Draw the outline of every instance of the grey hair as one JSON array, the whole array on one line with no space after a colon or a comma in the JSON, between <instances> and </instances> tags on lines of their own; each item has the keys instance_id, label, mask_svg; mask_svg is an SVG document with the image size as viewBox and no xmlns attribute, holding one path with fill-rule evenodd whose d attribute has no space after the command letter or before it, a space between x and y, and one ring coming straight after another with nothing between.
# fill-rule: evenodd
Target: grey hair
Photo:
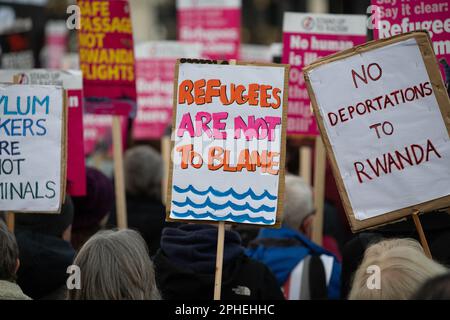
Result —
<instances>
[{"instance_id":1,"label":"grey hair","mask_svg":"<svg viewBox=\"0 0 450 320\"><path fill-rule=\"evenodd\" d=\"M124 165L125 169L125 183L127 192L136 196L143 195L152 197L156 199L161 199L161 185L163 169L163 164L162 159L159 153L151 147L142 145L144 146L137 146L130 149L125 153Z\"/></svg>"},{"instance_id":2,"label":"grey hair","mask_svg":"<svg viewBox=\"0 0 450 320\"><path fill-rule=\"evenodd\" d=\"M313 199L311 187L299 176L291 175L287 175L285 179L285 193L283 217L283 223L288 227L295 230L298 230L305 218L313 212Z\"/></svg>"},{"instance_id":3,"label":"grey hair","mask_svg":"<svg viewBox=\"0 0 450 320\"><path fill-rule=\"evenodd\" d=\"M9 231L5 223L0 218L0 280L12 281L16 281L16 274L17 262L19 258L19 249L14 234Z\"/></svg>"},{"instance_id":4,"label":"grey hair","mask_svg":"<svg viewBox=\"0 0 450 320\"><path fill-rule=\"evenodd\" d=\"M120 230L110 230L98 232L87 241L80 250L75 259L74 264L80 268L81 278L81 289L70 289L67 297L71 300L161 300L160 294L156 284L154 267L149 255L145 241L137 231L126 229Z\"/></svg>"}]
</instances>

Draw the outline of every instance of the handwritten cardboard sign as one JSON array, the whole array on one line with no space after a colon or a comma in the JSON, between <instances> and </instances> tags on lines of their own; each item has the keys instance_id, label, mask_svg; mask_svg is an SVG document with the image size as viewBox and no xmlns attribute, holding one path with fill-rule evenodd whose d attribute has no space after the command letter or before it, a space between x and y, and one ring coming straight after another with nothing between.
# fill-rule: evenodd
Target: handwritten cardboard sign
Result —
<instances>
[{"instance_id":1,"label":"handwritten cardboard sign","mask_svg":"<svg viewBox=\"0 0 450 320\"><path fill-rule=\"evenodd\" d=\"M185 42L198 42L203 44L203 51L202 56L209 59L238 59L239 55L241 16L241 0L176 0L177 12L177 24L178 40Z\"/></svg>"},{"instance_id":2,"label":"handwritten cardboard sign","mask_svg":"<svg viewBox=\"0 0 450 320\"><path fill-rule=\"evenodd\" d=\"M222 221L272 226L280 224L281 204L284 184L285 128L288 66L271 64L263 65L240 64L236 65L178 63L176 69L173 128L173 160L170 164L168 189L167 216L169 220Z\"/></svg>"},{"instance_id":3,"label":"handwritten cardboard sign","mask_svg":"<svg viewBox=\"0 0 450 320\"><path fill-rule=\"evenodd\" d=\"M55 86L25 85L0 85L0 211L27 212L48 212L55 213L59 212L64 194L65 170L65 128L66 118L63 88Z\"/></svg>"},{"instance_id":4,"label":"handwritten cardboard sign","mask_svg":"<svg viewBox=\"0 0 450 320\"><path fill-rule=\"evenodd\" d=\"M89 113L123 115L134 116L136 105L135 70L134 61L133 38L129 4L127 0L78 0L77 3L80 8L81 14L80 28L78 35L80 68L83 74L85 102L85 111Z\"/></svg>"},{"instance_id":5,"label":"handwritten cardboard sign","mask_svg":"<svg viewBox=\"0 0 450 320\"><path fill-rule=\"evenodd\" d=\"M138 109L136 118L134 119L132 134L134 139L138 140L155 139L160 139L171 122L172 117L173 95L173 86L175 67L176 62L178 58L201 58L202 45L198 43L188 43L176 41L156 41L138 44L135 49L136 55L136 81Z\"/></svg>"},{"instance_id":6,"label":"handwritten cardboard sign","mask_svg":"<svg viewBox=\"0 0 450 320\"><path fill-rule=\"evenodd\" d=\"M10 69L0 71L0 82L13 82L23 84L53 85L61 86L67 91L68 118L67 137L67 192L73 196L83 196L86 192L86 182L84 152L83 135L83 98L82 75L80 70L69 70L31 69L22 70L16 69Z\"/></svg>"},{"instance_id":7,"label":"handwritten cardboard sign","mask_svg":"<svg viewBox=\"0 0 450 320\"><path fill-rule=\"evenodd\" d=\"M285 12L283 26L283 49L282 62L291 65L289 80L289 101L287 131L289 135L297 135L318 136L319 132L310 105L310 101L301 71L303 67L322 57L353 47L366 41L366 17L362 15L320 14Z\"/></svg>"},{"instance_id":8,"label":"handwritten cardboard sign","mask_svg":"<svg viewBox=\"0 0 450 320\"><path fill-rule=\"evenodd\" d=\"M397 220L411 214L415 208L421 212L446 207L450 202L450 142L449 138L450 126L449 117L450 105L430 42L426 32L408 34L368 43L329 57L312 64L304 69L305 77L322 136L331 160L341 197L353 231Z\"/></svg>"}]
</instances>

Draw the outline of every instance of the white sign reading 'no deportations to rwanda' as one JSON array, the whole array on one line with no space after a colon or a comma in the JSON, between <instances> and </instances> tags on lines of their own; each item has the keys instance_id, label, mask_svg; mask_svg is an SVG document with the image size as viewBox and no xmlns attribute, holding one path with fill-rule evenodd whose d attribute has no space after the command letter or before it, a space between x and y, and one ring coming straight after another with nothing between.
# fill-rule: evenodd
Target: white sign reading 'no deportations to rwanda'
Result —
<instances>
[{"instance_id":1,"label":"white sign reading 'no deportations to rwanda'","mask_svg":"<svg viewBox=\"0 0 450 320\"><path fill-rule=\"evenodd\" d=\"M305 69L312 95L315 99L316 114L321 120L321 130L327 143L328 150L334 155L335 172L342 184L341 193L345 189L350 209L355 219L361 221L448 196L450 192L450 151L449 132L443 118L449 107L433 54L426 35L427 34L408 35L390 42L376 42L356 50L342 53Z\"/></svg>"},{"instance_id":2,"label":"white sign reading 'no deportations to rwanda'","mask_svg":"<svg viewBox=\"0 0 450 320\"><path fill-rule=\"evenodd\" d=\"M62 87L33 85L0 85L0 211L33 212L59 212L61 204L62 191L61 185L65 177L63 168L64 154L64 128L65 118L63 92Z\"/></svg>"}]
</instances>

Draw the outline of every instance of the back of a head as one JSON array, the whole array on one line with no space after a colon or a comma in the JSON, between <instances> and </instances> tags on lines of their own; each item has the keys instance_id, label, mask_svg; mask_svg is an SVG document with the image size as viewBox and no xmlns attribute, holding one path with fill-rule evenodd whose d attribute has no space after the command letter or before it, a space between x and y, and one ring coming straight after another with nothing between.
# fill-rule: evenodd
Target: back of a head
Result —
<instances>
[{"instance_id":1,"label":"back of a head","mask_svg":"<svg viewBox=\"0 0 450 320\"><path fill-rule=\"evenodd\" d=\"M112 210L114 202L114 187L110 178L97 169L88 167L86 170L86 195L81 197L73 197L75 212L73 224L73 230L86 229L90 229L94 227L98 227L99 224Z\"/></svg>"},{"instance_id":2,"label":"back of a head","mask_svg":"<svg viewBox=\"0 0 450 320\"><path fill-rule=\"evenodd\" d=\"M136 196L145 196L157 199L161 199L161 184L163 168L162 169L163 164L162 159L159 153L151 147L142 145L143 146L137 146L127 150L124 161L126 190L130 194Z\"/></svg>"},{"instance_id":3,"label":"back of a head","mask_svg":"<svg viewBox=\"0 0 450 320\"><path fill-rule=\"evenodd\" d=\"M442 275L435 277L429 280L424 284L420 288L414 295L412 298L414 300L450 300L450 272Z\"/></svg>"},{"instance_id":4,"label":"back of a head","mask_svg":"<svg viewBox=\"0 0 450 320\"><path fill-rule=\"evenodd\" d=\"M135 230L115 230L101 231L94 235L83 245L75 259L74 264L80 268L81 278L81 289L74 289L69 291L68 299L75 300L155 300L160 299L159 291L156 286L153 263L150 259L146 245L142 237Z\"/></svg>"},{"instance_id":5,"label":"back of a head","mask_svg":"<svg viewBox=\"0 0 450 320\"><path fill-rule=\"evenodd\" d=\"M292 175L287 175L285 181L285 194L283 216L283 223L288 227L295 230L299 229L304 219L313 212L313 200L311 187L300 177Z\"/></svg>"},{"instance_id":6,"label":"back of a head","mask_svg":"<svg viewBox=\"0 0 450 320\"><path fill-rule=\"evenodd\" d=\"M0 280L15 281L16 275L17 262L19 257L19 251L17 243L14 234L9 231L6 226L4 222L0 219Z\"/></svg>"},{"instance_id":7,"label":"back of a head","mask_svg":"<svg viewBox=\"0 0 450 320\"><path fill-rule=\"evenodd\" d=\"M72 225L74 216L74 206L71 197L67 195L63 204L62 205L60 214L27 213L23 213L15 215L15 226L17 231L29 231L61 238L65 230Z\"/></svg>"},{"instance_id":8,"label":"back of a head","mask_svg":"<svg viewBox=\"0 0 450 320\"><path fill-rule=\"evenodd\" d=\"M371 300L375 299L386 300L402 300L409 299L417 290L421 285L429 279L447 271L445 267L429 258L425 255L421 246L416 240L410 239L392 239L381 241L369 247L366 251L362 262L355 274L353 281L352 288L349 295L349 300ZM380 276L379 287L371 286L377 283L375 277Z\"/></svg>"}]
</instances>

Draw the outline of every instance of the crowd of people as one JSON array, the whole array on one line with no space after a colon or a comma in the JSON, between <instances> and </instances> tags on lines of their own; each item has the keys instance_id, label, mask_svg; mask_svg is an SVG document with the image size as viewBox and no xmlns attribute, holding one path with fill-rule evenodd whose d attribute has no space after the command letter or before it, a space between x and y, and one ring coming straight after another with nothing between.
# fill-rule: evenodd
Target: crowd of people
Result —
<instances>
[{"instance_id":1,"label":"crowd of people","mask_svg":"<svg viewBox=\"0 0 450 320\"><path fill-rule=\"evenodd\" d=\"M116 229L115 222L113 181L96 169L87 169L87 196L66 198L60 214L16 214L14 232L9 231L5 223L0 218L0 299L26 300L30 299L109 300L125 299L132 300L212 300L216 267L217 229L215 224L202 224L166 222L161 193L163 162L159 153L149 146L135 146L126 151L124 164L128 218L128 229ZM321 247L311 240L312 221L315 213L311 188L300 176L288 174L285 180L285 194L282 227L277 229L252 227L246 225L228 226L225 232L221 296L223 300L254 300L381 299L450 299L450 252L450 214L446 212L431 212L423 216L422 220L434 259L428 258L418 241L413 223L407 220L359 233L343 244L326 232ZM80 279L76 279L78 269Z\"/></svg>"}]
</instances>

